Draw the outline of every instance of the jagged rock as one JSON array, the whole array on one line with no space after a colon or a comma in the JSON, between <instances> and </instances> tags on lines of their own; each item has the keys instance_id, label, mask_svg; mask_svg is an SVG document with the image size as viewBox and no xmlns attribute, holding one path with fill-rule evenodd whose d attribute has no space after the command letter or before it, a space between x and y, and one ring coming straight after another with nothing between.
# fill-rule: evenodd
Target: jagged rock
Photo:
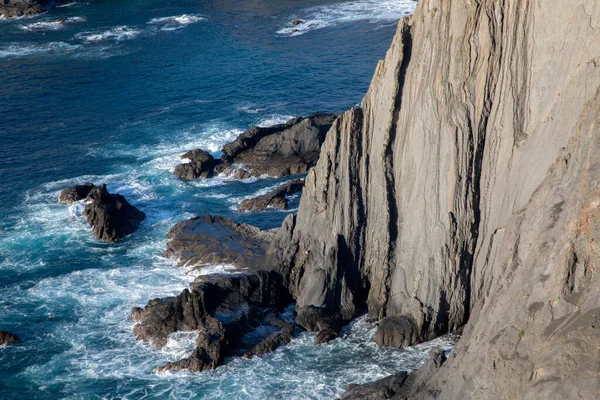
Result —
<instances>
[{"instance_id":1,"label":"jagged rock","mask_svg":"<svg viewBox=\"0 0 600 400\"><path fill-rule=\"evenodd\" d=\"M318 161L321 145L336 116L328 114L314 114L306 118L294 118L286 123L269 127L254 127L238 136L233 142L224 146L222 159L225 165L235 164L243 165L244 169L251 171L252 176L268 175L278 177L294 174L304 173Z\"/></svg>"},{"instance_id":2,"label":"jagged rock","mask_svg":"<svg viewBox=\"0 0 600 400\"><path fill-rule=\"evenodd\" d=\"M0 16L6 18L29 16L42 13L46 11L46 10L42 4L35 0L0 0Z\"/></svg>"},{"instance_id":3,"label":"jagged rock","mask_svg":"<svg viewBox=\"0 0 600 400\"><path fill-rule=\"evenodd\" d=\"M334 124L323 145L319 162L308 174L298 214L287 218L268 252L286 280L299 308L314 305L351 318L365 303L372 318L403 317L413 320L420 340L427 340L468 323L452 358L439 369L414 399L512 398L517 399L597 397L599 374L596 348L600 347L599 310L598 238L600 169L594 157L600 148L597 118L600 114L600 29L600 9L580 0L559 5L550 2L421 0L411 20L402 20L385 60L380 62L361 106L342 115Z\"/></svg>"},{"instance_id":4,"label":"jagged rock","mask_svg":"<svg viewBox=\"0 0 600 400\"><path fill-rule=\"evenodd\" d=\"M0 331L0 346L6 346L21 343L21 340L15 335L11 333L4 331Z\"/></svg>"},{"instance_id":5,"label":"jagged rock","mask_svg":"<svg viewBox=\"0 0 600 400\"><path fill-rule=\"evenodd\" d=\"M226 264L230 264L240 268L247 267L253 259L264 255L270 241L274 235L274 231L264 231L247 224L241 224L231 220L217 216L206 215L179 222L167 233L168 243L164 256L178 259L180 265Z\"/></svg>"},{"instance_id":6,"label":"jagged rock","mask_svg":"<svg viewBox=\"0 0 600 400\"><path fill-rule=\"evenodd\" d=\"M336 338L342 327L343 323L341 316L338 314L329 313L326 309L314 307L310 306L302 309L297 309L296 324L301 327L310 332L317 332L315 339L315 344L325 343Z\"/></svg>"},{"instance_id":7,"label":"jagged rock","mask_svg":"<svg viewBox=\"0 0 600 400\"><path fill-rule=\"evenodd\" d=\"M383 399L408 400L423 388L431 377L442 365L447 360L443 350L439 348L433 348L430 352L430 357L422 367L409 374L404 371L398 373L382 379L378 381L361 385L351 385L340 400L379 400Z\"/></svg>"},{"instance_id":8,"label":"jagged rock","mask_svg":"<svg viewBox=\"0 0 600 400\"><path fill-rule=\"evenodd\" d=\"M304 23L304 21L299 19L298 19L291 21L291 25L294 26L300 25Z\"/></svg>"},{"instance_id":9,"label":"jagged rock","mask_svg":"<svg viewBox=\"0 0 600 400\"><path fill-rule=\"evenodd\" d=\"M58 198L58 202L62 204L71 204L78 201L85 199L93 188L96 187L91 183L86 183L82 185L78 185L65 189L61 191Z\"/></svg>"},{"instance_id":10,"label":"jagged rock","mask_svg":"<svg viewBox=\"0 0 600 400\"><path fill-rule=\"evenodd\" d=\"M291 341L294 329L294 325L285 323L282 321L281 329L261 341L257 344L249 351L243 354L242 357L246 358L250 358L271 353L283 345L287 344Z\"/></svg>"},{"instance_id":11,"label":"jagged rock","mask_svg":"<svg viewBox=\"0 0 600 400\"><path fill-rule=\"evenodd\" d=\"M408 318L402 317L394 316L384 319L379 325L374 336L374 340L378 345L386 347L403 348L408 347L419 342L418 332L416 324Z\"/></svg>"},{"instance_id":12,"label":"jagged rock","mask_svg":"<svg viewBox=\"0 0 600 400\"><path fill-rule=\"evenodd\" d=\"M170 370L187 369L198 371L215 368L222 363L225 358L234 354L246 334L252 331L264 323L273 324L273 313L266 310L273 309L280 311L289 303L290 298L279 274L273 271L260 271L253 274L224 275L200 277L187 289L178 296L152 300L143 309L133 308L130 318L140 322L133 328L138 340L148 340L153 344L160 347L165 345L169 334L179 331L199 331L195 352L188 358L167 364L158 370ZM292 327L282 326L281 331L280 344L287 340L286 334L291 335ZM274 339L255 350L265 352L276 344Z\"/></svg>"},{"instance_id":13,"label":"jagged rock","mask_svg":"<svg viewBox=\"0 0 600 400\"><path fill-rule=\"evenodd\" d=\"M327 343L337 338L339 333L329 328L326 329L320 330L317 334L315 338L315 344L317 345Z\"/></svg>"},{"instance_id":14,"label":"jagged rock","mask_svg":"<svg viewBox=\"0 0 600 400\"><path fill-rule=\"evenodd\" d=\"M93 188L90 192L87 197L91 202L86 205L83 213L86 218L89 225L93 227L93 233L97 238L106 242L115 242L136 231L140 224L145 218L145 213L130 205L124 197L118 194L110 194L106 189L106 185L102 184L101 186Z\"/></svg>"},{"instance_id":15,"label":"jagged rock","mask_svg":"<svg viewBox=\"0 0 600 400\"><path fill-rule=\"evenodd\" d=\"M234 179L247 179L252 177L252 172L248 170L241 166L235 165L228 162L221 162L215 169L215 173L221 176Z\"/></svg>"},{"instance_id":16,"label":"jagged rock","mask_svg":"<svg viewBox=\"0 0 600 400\"><path fill-rule=\"evenodd\" d=\"M294 180L284 184L264 195L259 196L255 198L243 200L240 204L239 209L240 212L255 211L263 210L267 208L286 209L288 208L288 201L286 197L302 191L304 184L304 180Z\"/></svg>"},{"instance_id":17,"label":"jagged rock","mask_svg":"<svg viewBox=\"0 0 600 400\"><path fill-rule=\"evenodd\" d=\"M211 154L205 151L198 149L194 149L183 154L180 158L191 160L187 163L180 164L175 167L174 174L182 179L187 179L210 178L214 175L214 171L215 167L219 162L213 158Z\"/></svg>"}]
</instances>

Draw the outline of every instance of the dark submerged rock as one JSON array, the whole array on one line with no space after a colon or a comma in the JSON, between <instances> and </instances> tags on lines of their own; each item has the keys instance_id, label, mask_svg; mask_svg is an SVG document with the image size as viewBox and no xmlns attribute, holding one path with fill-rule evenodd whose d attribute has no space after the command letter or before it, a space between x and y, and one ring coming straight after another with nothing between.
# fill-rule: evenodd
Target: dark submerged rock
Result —
<instances>
[{"instance_id":1,"label":"dark submerged rock","mask_svg":"<svg viewBox=\"0 0 600 400\"><path fill-rule=\"evenodd\" d=\"M85 208L83 213L89 225L93 227L93 233L97 238L106 242L115 242L136 231L140 224L145 218L145 213L128 203L126 199L120 194L111 194L106 190L106 185L102 184L101 186L93 188L89 193L87 198L92 201Z\"/></svg>"},{"instance_id":2,"label":"dark submerged rock","mask_svg":"<svg viewBox=\"0 0 600 400\"><path fill-rule=\"evenodd\" d=\"M85 199L93 188L96 187L91 183L86 183L81 185L77 185L63 190L59 193L58 202L62 204L71 204L78 201Z\"/></svg>"},{"instance_id":3,"label":"dark submerged rock","mask_svg":"<svg viewBox=\"0 0 600 400\"><path fill-rule=\"evenodd\" d=\"M304 21L299 19L295 19L297 20L293 20L291 23L292 26L296 26L300 25L304 23Z\"/></svg>"},{"instance_id":4,"label":"dark submerged rock","mask_svg":"<svg viewBox=\"0 0 600 400\"><path fill-rule=\"evenodd\" d=\"M187 179L210 178L213 176L215 167L219 162L213 158L211 154L205 151L199 149L195 149L185 153L180 157L183 159L189 159L190 163L184 163L177 165L174 171L175 175L182 179Z\"/></svg>"},{"instance_id":5,"label":"dark submerged rock","mask_svg":"<svg viewBox=\"0 0 600 400\"><path fill-rule=\"evenodd\" d=\"M4 331L0 331L0 346L5 346L21 343L21 340L15 335L11 333Z\"/></svg>"},{"instance_id":6,"label":"dark submerged rock","mask_svg":"<svg viewBox=\"0 0 600 400\"><path fill-rule=\"evenodd\" d=\"M286 197L302 191L304 184L304 180L294 180L287 183L264 195L259 196L255 198L243 200L240 204L239 209L240 212L255 211L263 210L267 208L286 209L288 208L288 201Z\"/></svg>"},{"instance_id":7,"label":"dark submerged rock","mask_svg":"<svg viewBox=\"0 0 600 400\"><path fill-rule=\"evenodd\" d=\"M265 254L268 244L274 235L274 231L264 231L247 224L241 224L229 219L216 216L207 215L179 222L167 233L168 243L164 256L178 259L180 265L225 264L231 264L239 268L250 266L250 261Z\"/></svg>"},{"instance_id":8,"label":"dark submerged rock","mask_svg":"<svg viewBox=\"0 0 600 400\"><path fill-rule=\"evenodd\" d=\"M318 332L315 338L315 344L317 345L326 343L331 341L337 338L339 333L331 329L327 328Z\"/></svg>"},{"instance_id":9,"label":"dark submerged rock","mask_svg":"<svg viewBox=\"0 0 600 400\"><path fill-rule=\"evenodd\" d=\"M404 348L416 344L419 340L418 330L415 323L413 323L410 319L402 317L391 317L383 320L379 325L374 336L374 341L379 345L385 347Z\"/></svg>"},{"instance_id":10,"label":"dark submerged rock","mask_svg":"<svg viewBox=\"0 0 600 400\"><path fill-rule=\"evenodd\" d=\"M45 7L36 0L0 0L0 16L7 18L19 17L28 16L34 15L42 13L46 11Z\"/></svg>"},{"instance_id":11,"label":"dark submerged rock","mask_svg":"<svg viewBox=\"0 0 600 400\"><path fill-rule=\"evenodd\" d=\"M315 344L320 344L328 342L336 338L345 322L338 313L333 313L323 308L319 308L311 306L298 310L298 311L295 321L297 325L310 332L317 332L317 336L315 338Z\"/></svg>"},{"instance_id":12,"label":"dark submerged rock","mask_svg":"<svg viewBox=\"0 0 600 400\"><path fill-rule=\"evenodd\" d=\"M409 374L404 371L398 373L374 382L361 385L350 385L346 393L342 396L341 400L379 400L384 399L407 400L411 398L418 392L422 390L429 379L443 364L447 360L443 350L439 348L433 348L430 352L430 357L422 367Z\"/></svg>"}]
</instances>

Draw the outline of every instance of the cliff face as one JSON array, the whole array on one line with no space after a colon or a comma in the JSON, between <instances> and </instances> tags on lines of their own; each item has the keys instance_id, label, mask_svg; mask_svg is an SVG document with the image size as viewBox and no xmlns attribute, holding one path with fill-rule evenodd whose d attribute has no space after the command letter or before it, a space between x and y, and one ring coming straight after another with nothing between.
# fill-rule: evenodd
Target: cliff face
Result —
<instances>
[{"instance_id":1,"label":"cliff face","mask_svg":"<svg viewBox=\"0 0 600 400\"><path fill-rule=\"evenodd\" d=\"M421 0L410 21L402 20L387 56L378 66L370 88L360 107L343 114L334 124L326 140L317 166L309 173L298 214L287 219L269 250L284 273L300 310L311 305L341 312L343 318L351 318L357 308L367 304L370 315L379 318L399 318L413 325L415 340L426 340L468 322L455 354L435 376L423 397L454 398L595 398L600 390L600 284L597 240L600 197L600 164L594 160L600 149L598 122L600 114L600 2L589 0L577 0L563 4L524 0Z\"/></svg>"}]
</instances>

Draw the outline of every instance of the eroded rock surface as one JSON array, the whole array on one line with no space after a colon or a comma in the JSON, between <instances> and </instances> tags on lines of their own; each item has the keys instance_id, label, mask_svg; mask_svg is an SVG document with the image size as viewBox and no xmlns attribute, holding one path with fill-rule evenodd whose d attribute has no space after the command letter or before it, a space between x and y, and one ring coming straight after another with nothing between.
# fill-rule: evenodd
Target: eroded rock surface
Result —
<instances>
[{"instance_id":1,"label":"eroded rock surface","mask_svg":"<svg viewBox=\"0 0 600 400\"><path fill-rule=\"evenodd\" d=\"M160 347L165 345L169 334L180 331L199 331L195 350L191 356L185 359L169 363L158 370L188 369L194 371L213 369L222 364L224 358L240 353L240 348L244 346L246 335L264 324L279 328L279 337L271 336L254 346L247 356L263 354L290 340L293 327L280 320L277 316L291 300L279 274L273 271L260 271L255 273L228 275L213 275L199 278L178 296L152 300L143 309L137 308L133 309L130 318L139 322L134 329L137 340L147 340Z\"/></svg>"},{"instance_id":2,"label":"eroded rock surface","mask_svg":"<svg viewBox=\"0 0 600 400\"><path fill-rule=\"evenodd\" d=\"M230 264L240 268L248 267L253 260L264 255L271 239L274 237L275 231L265 231L247 224L241 224L229 219L216 216L207 215L179 222L167 234L168 241L165 256L177 259L180 265Z\"/></svg>"},{"instance_id":3,"label":"eroded rock surface","mask_svg":"<svg viewBox=\"0 0 600 400\"><path fill-rule=\"evenodd\" d=\"M86 199L91 190L95 187L92 183L85 183L85 184L73 186L74 187L67 188L61 191L58 198L58 202L62 204L71 204L81 200Z\"/></svg>"},{"instance_id":4,"label":"eroded rock surface","mask_svg":"<svg viewBox=\"0 0 600 400\"><path fill-rule=\"evenodd\" d=\"M361 107L348 111L335 121L324 143L317 166L309 172L297 216L288 216L269 250L300 308L312 306L338 313L348 321L365 305L373 318L402 317L414 324L414 333L390 340L401 345L427 340L467 324L454 356L434 373L427 386L410 397L447 399L482 398L597 398L600 371L596 349L600 347L600 276L597 244L600 170L593 157L599 151L600 79L598 68L600 57L600 9L583 0L558 5L550 2L508 1L420 1L411 20L402 20L385 60L380 62Z\"/></svg>"},{"instance_id":5,"label":"eroded rock surface","mask_svg":"<svg viewBox=\"0 0 600 400\"><path fill-rule=\"evenodd\" d=\"M216 160L208 153L199 149L181 155L191 162L178 165L173 173L183 179L211 178L214 174L239 179L244 179L254 176L268 175L274 177L305 173L310 167L314 166L319 156L321 146L330 127L337 115L318 113L305 118L294 118L286 123L268 127L253 127L240 135L231 143L225 145L222 150L223 154L220 160Z\"/></svg>"},{"instance_id":6,"label":"eroded rock surface","mask_svg":"<svg viewBox=\"0 0 600 400\"><path fill-rule=\"evenodd\" d=\"M0 16L6 18L29 16L42 13L46 11L45 7L39 2L35 0L0 0Z\"/></svg>"},{"instance_id":7,"label":"eroded rock surface","mask_svg":"<svg viewBox=\"0 0 600 400\"><path fill-rule=\"evenodd\" d=\"M106 185L102 184L101 186L93 188L89 193L87 198L91 201L86 206L83 213L88 223L93 229L93 233L97 238L106 242L115 242L136 231L141 223L145 218L145 213L128 203L126 199L120 194L111 194L106 190Z\"/></svg>"},{"instance_id":8,"label":"eroded rock surface","mask_svg":"<svg viewBox=\"0 0 600 400\"><path fill-rule=\"evenodd\" d=\"M301 192L304 185L304 179L299 179L288 182L265 194L255 198L243 200L239 206L239 212L258 211L268 208L283 209L287 209L289 204L287 197Z\"/></svg>"}]
</instances>

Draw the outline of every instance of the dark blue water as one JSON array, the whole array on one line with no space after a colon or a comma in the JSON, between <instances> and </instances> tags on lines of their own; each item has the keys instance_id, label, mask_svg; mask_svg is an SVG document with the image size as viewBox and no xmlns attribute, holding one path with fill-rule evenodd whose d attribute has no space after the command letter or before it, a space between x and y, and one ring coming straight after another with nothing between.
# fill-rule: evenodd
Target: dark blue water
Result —
<instances>
[{"instance_id":1,"label":"dark blue water","mask_svg":"<svg viewBox=\"0 0 600 400\"><path fill-rule=\"evenodd\" d=\"M178 181L171 172L182 152L199 146L217 154L221 146L252 125L268 125L317 111L341 112L359 103L366 90L378 59L383 58L395 30L395 21L415 5L410 1L244 1L128 0L71 3L34 18L0 22L0 329L18 333L24 344L0 349L0 399L95 398L318 399L339 395L348 383L369 381L398 370L414 368L424 358L422 347L405 352L379 349L367 340L373 328L363 320L350 327L343 338L321 347L312 346L312 337L306 333L269 357L234 361L216 371L204 373L155 374L153 368L190 353L194 334L177 334L162 351L135 341L128 317L130 307L143 305L151 298L179 293L197 274L161 257L168 229L179 220L210 212L269 228L280 225L287 212L239 214L235 210L241 199L256 195L282 181L268 178L229 182L219 178L191 183ZM110 191L118 191L149 215L139 231L118 244L104 244L93 239L81 216L83 205L61 206L55 202L61 188L88 181L107 184ZM293 32L290 23L298 17L307 23ZM52 21L56 18L67 18L63 24Z\"/></svg>"}]
</instances>

